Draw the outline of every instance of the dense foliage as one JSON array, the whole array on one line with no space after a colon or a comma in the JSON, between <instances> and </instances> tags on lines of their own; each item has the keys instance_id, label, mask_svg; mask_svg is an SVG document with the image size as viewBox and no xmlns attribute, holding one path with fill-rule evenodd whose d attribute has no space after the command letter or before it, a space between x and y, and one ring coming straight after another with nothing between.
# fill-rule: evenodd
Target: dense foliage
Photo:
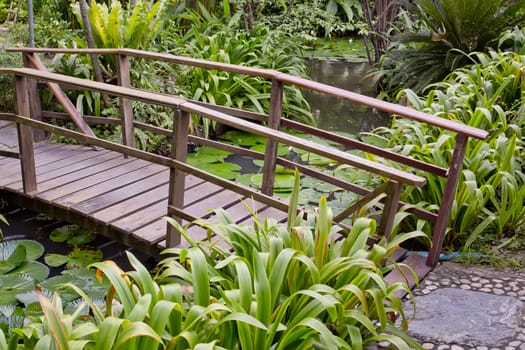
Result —
<instances>
[{"instance_id":1,"label":"dense foliage","mask_svg":"<svg viewBox=\"0 0 525 350\"><path fill-rule=\"evenodd\" d=\"M26 324L14 327L5 335L0 331L0 348L23 346L38 349L70 348L83 349L157 349L161 348L178 349L196 348L217 349L276 349L299 348L362 349L368 344L381 341L400 349L421 349L420 345L402 332L408 326L397 291L407 291L406 285L399 283L388 285L382 277L395 266L384 264L389 256L404 240L419 236L419 231L392 237L389 242L382 240L371 247L367 246L368 237L375 234L376 224L374 220L362 218L357 220L350 233L334 242L338 229L331 225L331 211L323 198L316 214L303 221L303 215L296 216L297 191L299 183L297 176L288 223L280 224L271 219L261 221L253 213L253 224L235 224L225 211L215 211L216 223L199 222L216 237L208 242L194 242L178 224L173 221L191 247L167 249L165 253L171 255L161 261L154 276L132 255L128 254L132 270L125 272L110 261L94 263L98 276L110 283L104 302L96 301L77 285L68 282L62 292L48 297L40 288L35 292L42 311L35 311ZM66 294L77 294L82 300L74 305L63 301ZM401 322L395 323L397 314Z\"/></svg>"},{"instance_id":2,"label":"dense foliage","mask_svg":"<svg viewBox=\"0 0 525 350\"><path fill-rule=\"evenodd\" d=\"M467 149L450 221L447 242L448 247L470 249L476 241L478 249L481 242L489 240L497 241L522 234L525 217L524 205L525 201L525 137L522 132L525 122L523 117L525 82L522 71L525 60L525 56L512 52L491 52L487 54L479 53L471 54L472 59L480 63L456 70L443 81L430 86L426 94L419 96L410 90L405 90L403 95L414 108L446 118L457 120L492 132L486 141L470 140ZM383 136L384 145L396 151L444 166L449 162L454 145L454 137L450 133L407 120L395 119L391 127L377 129L375 134ZM434 203L440 203L444 190L444 181L427 176L428 184L421 189L409 189L403 195L403 199L410 203L416 203L432 209Z\"/></svg>"},{"instance_id":3,"label":"dense foliage","mask_svg":"<svg viewBox=\"0 0 525 350\"><path fill-rule=\"evenodd\" d=\"M525 1L491 0L418 0L411 3L406 2L405 7L407 11L401 18L405 20L402 26L403 31L395 37L381 63L379 70L383 89L393 92L403 88L411 88L418 92L431 83L444 79L446 75L458 68L471 63L475 57L468 55L473 52L485 52L491 47L496 47L498 38L505 30L524 23Z\"/></svg>"}]
</instances>

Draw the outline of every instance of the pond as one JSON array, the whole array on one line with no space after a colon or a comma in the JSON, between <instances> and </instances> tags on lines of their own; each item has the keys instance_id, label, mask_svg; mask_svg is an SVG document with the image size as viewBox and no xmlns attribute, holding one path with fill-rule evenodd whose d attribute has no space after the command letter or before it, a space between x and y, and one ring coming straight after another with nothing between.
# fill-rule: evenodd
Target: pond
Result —
<instances>
[{"instance_id":1,"label":"pond","mask_svg":"<svg viewBox=\"0 0 525 350\"><path fill-rule=\"evenodd\" d=\"M5 240L17 240L24 239L35 240L39 242L44 246L45 254L38 261L45 264L44 257L49 254L58 254L66 256L73 256L74 246L66 243L59 243L50 239L50 234L58 228L68 226L68 223L39 214L23 208L14 207L4 202L0 212L9 221L9 226L0 223L0 228L3 232ZM95 235L93 240L84 245L77 245L79 254L76 254L76 261L80 261L84 260L82 255L87 255L94 251L100 252L102 256L102 260L112 260L125 269L130 267L125 254L126 251L132 252L136 256L147 266L153 268L156 263L155 259L146 255L135 249L130 248L116 241L101 235ZM50 271L50 276L54 276L59 274L64 270L63 266L56 267L46 264Z\"/></svg>"},{"instance_id":2,"label":"pond","mask_svg":"<svg viewBox=\"0 0 525 350\"><path fill-rule=\"evenodd\" d=\"M325 130L345 132L354 135L360 132L369 131L377 127L387 125L390 121L389 115L367 107L353 103L328 95L310 91L306 91L305 95L310 104L312 109L317 117L318 127ZM367 77L368 63L364 62L331 61L327 60L308 59L306 61L309 67L311 79L317 81L365 95L374 96L375 94L372 79Z\"/></svg>"}]
</instances>

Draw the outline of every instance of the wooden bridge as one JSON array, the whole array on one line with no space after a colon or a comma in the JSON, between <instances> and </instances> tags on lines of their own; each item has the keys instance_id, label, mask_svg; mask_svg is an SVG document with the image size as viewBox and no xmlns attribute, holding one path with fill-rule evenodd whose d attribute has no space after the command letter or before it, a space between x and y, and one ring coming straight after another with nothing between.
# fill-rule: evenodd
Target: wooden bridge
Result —
<instances>
[{"instance_id":1,"label":"wooden bridge","mask_svg":"<svg viewBox=\"0 0 525 350\"><path fill-rule=\"evenodd\" d=\"M424 177L362 158L336 148L319 144L282 132L281 128L293 129L339 143L345 148L356 149L444 179L446 183L445 194L436 213L418 209L408 209L414 214L434 224L433 244L426 265L433 266L437 263L445 232L468 138L486 139L487 132L405 107L275 71L238 66L163 54L124 49L39 49L17 48L9 50L22 52L26 68L2 68L0 73L14 75L18 114L0 113L0 120L15 122L18 128L19 152L0 150L0 196L21 206L81 225L152 253L164 247L185 244L179 234L162 218L168 215L183 223L213 216L208 209L223 208L231 214L236 222L247 222L252 219L245 203L258 213L259 218L272 217L281 222L287 218L288 204L272 196L276 165L287 167L360 195L360 199L333 219L344 228L343 220L379 197L381 203L377 209L382 211L379 231L388 236L392 229L395 215L401 206L400 197L403 186L424 186ZM456 133L456 146L449 168L439 167L326 131L318 129L281 117L284 84L292 84L424 123ZM261 77L272 81L269 115L188 100L174 96L136 89L130 83L129 58L147 59ZM258 190L226 180L187 164L186 157L189 142L230 151L245 157L264 160L262 189ZM118 64L118 86L48 72L38 57L37 53L56 54L60 53L75 54L114 55ZM329 158L340 163L377 175L383 181L377 188L365 188L276 155L278 144L284 144ZM263 136L267 141L263 153L187 134L192 113L236 129ZM94 91L118 97L120 101L120 119L102 118L80 114L62 90L71 88ZM133 119L132 100L173 108L173 131L137 122ZM172 148L170 157L148 153L134 147L134 132L136 128L170 137ZM119 144L96 138L87 124L109 124L121 126L123 143ZM59 113L42 110L37 82L46 84L66 112ZM63 144L34 143L34 136L38 137L42 131L78 140L83 146ZM72 120L81 132L70 130L50 123L54 119ZM191 226L188 231L195 240L206 240L206 232L198 226Z\"/></svg>"}]
</instances>

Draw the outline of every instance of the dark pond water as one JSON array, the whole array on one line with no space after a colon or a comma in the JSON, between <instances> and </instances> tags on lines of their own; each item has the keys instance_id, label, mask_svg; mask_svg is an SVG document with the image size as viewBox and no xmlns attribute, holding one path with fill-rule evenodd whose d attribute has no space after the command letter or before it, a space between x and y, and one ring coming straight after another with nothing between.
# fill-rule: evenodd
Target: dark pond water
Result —
<instances>
[{"instance_id":1,"label":"dark pond water","mask_svg":"<svg viewBox=\"0 0 525 350\"><path fill-rule=\"evenodd\" d=\"M377 127L387 125L391 118L386 114L370 108L343 100L329 95L309 91L305 92L307 100L310 102L312 109L318 116L318 127L325 130L334 131L340 131L354 134L365 131L369 131ZM360 62L356 63L343 61L333 61L310 59L306 61L310 69L310 78L313 80L349 90L358 93L373 96L374 92L371 79L366 77L367 70L369 66L368 63Z\"/></svg>"},{"instance_id":2,"label":"dark pond water","mask_svg":"<svg viewBox=\"0 0 525 350\"><path fill-rule=\"evenodd\" d=\"M31 239L40 242L45 248L45 254L55 253L66 255L72 250L72 247L64 243L56 243L49 239L49 234L55 229L62 226L68 225L68 223L41 215L26 209L15 207L4 203L0 211L5 217L9 223L9 227L0 222L0 226L6 240L21 239ZM150 268L154 267L156 260L134 249L128 247L118 242L101 235L97 235L94 241L85 246L90 249L99 249L103 255L103 260L113 260L126 271L131 268L124 252L129 251L139 258L146 266ZM58 274L64 269L61 267L50 267L50 277ZM42 256L38 261L45 263Z\"/></svg>"}]
</instances>

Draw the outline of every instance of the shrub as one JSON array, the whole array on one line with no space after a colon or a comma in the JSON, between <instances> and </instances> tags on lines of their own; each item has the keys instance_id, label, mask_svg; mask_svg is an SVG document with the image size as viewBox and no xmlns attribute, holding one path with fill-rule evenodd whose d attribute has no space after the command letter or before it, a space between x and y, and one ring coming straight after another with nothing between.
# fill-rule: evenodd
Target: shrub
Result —
<instances>
[{"instance_id":1,"label":"shrub","mask_svg":"<svg viewBox=\"0 0 525 350\"><path fill-rule=\"evenodd\" d=\"M400 300L395 291L408 289L402 283L386 284L382 276L394 267L384 262L403 240L419 236L418 232L394 236L389 243L384 240L369 248L365 243L375 231L375 221L363 218L357 220L350 233L336 241L337 229L331 225L331 211L322 198L318 213L303 223L302 216L296 216L296 207L292 204L287 225L268 219L262 222L253 214L253 226L235 224L223 210L215 211L217 223L201 223L219 238L205 242L193 242L182 227L170 219L190 244L189 248L166 249L165 254L175 254L159 263L157 275L153 276L132 254L127 253L133 270L126 273L110 261L93 264L100 276L104 275L111 285L103 306L96 305L81 289L69 283L68 287L85 299L72 314L64 312L60 297L56 293L50 300L39 292L38 297L45 315L15 333L20 344L29 344L48 348L53 344L60 348L93 346L97 348L155 349L168 347L172 349L200 348L225 349L345 348L361 349L367 344L378 341L385 341L400 349L423 349L402 331L407 326ZM402 317L398 327L394 324L393 315ZM297 193L299 182L297 177L295 187ZM292 203L298 203L295 194Z\"/></svg>"},{"instance_id":2,"label":"shrub","mask_svg":"<svg viewBox=\"0 0 525 350\"><path fill-rule=\"evenodd\" d=\"M490 47L496 47L498 39L501 33L523 22L524 0L511 1L503 0L419 0L406 7L410 10L407 20L406 29L395 38L383 59L378 70L383 88L390 92L395 92L402 88L411 88L418 93L430 83L441 81L448 74L458 68L472 63L472 57L468 55L473 52L487 52Z\"/></svg>"},{"instance_id":3,"label":"shrub","mask_svg":"<svg viewBox=\"0 0 525 350\"><path fill-rule=\"evenodd\" d=\"M519 232L519 228L525 221L525 180L524 161L525 139L522 131L525 121L523 117L525 81L522 73L525 56L514 53L472 53L472 59L481 63L456 70L444 81L430 86L426 95L420 97L410 90L405 90L404 96L412 106L419 110L445 118L454 119L466 124L492 131L487 141L470 140L467 147L462 173L453 205L446 242L451 249L468 249L484 235L493 240L508 238ZM395 119L391 127L379 128L374 132L382 136L391 149L442 166L447 166L454 147L453 134L410 121ZM420 189L408 189L403 195L403 200L412 203L418 203L432 210L440 202L444 192L444 180L428 176L426 186ZM426 230L430 235L430 227L426 226Z\"/></svg>"}]
</instances>

